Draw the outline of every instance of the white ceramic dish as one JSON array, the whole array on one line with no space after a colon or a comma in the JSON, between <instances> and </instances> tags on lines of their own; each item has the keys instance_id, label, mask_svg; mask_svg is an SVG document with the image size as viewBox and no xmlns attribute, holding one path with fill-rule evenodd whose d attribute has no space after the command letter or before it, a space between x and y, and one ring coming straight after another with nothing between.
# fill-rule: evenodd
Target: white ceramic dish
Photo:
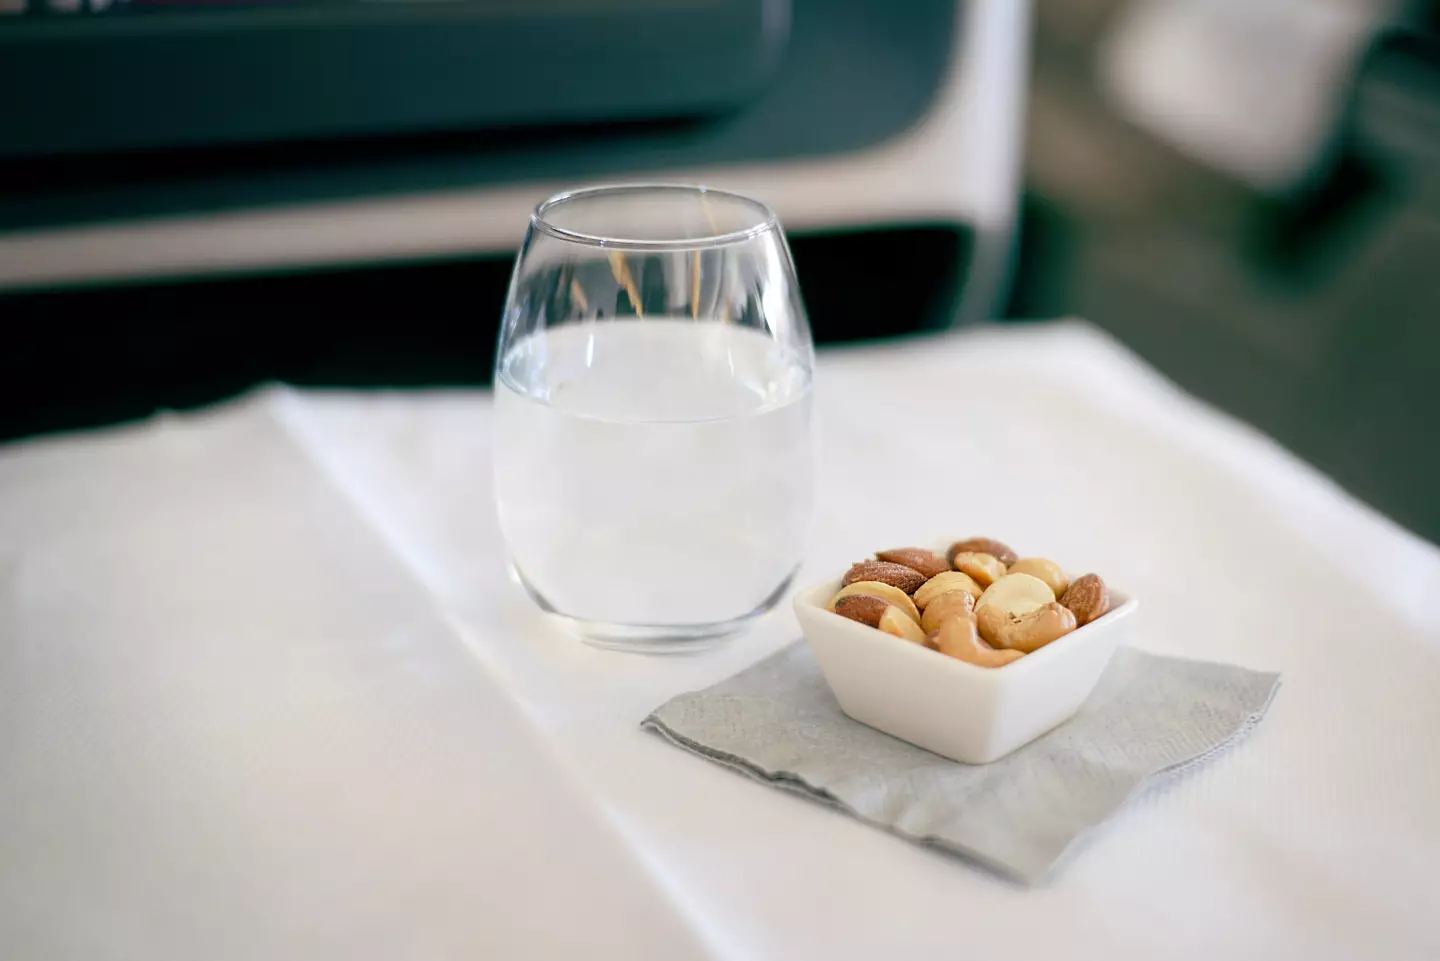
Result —
<instances>
[{"instance_id":1,"label":"white ceramic dish","mask_svg":"<svg viewBox=\"0 0 1440 961\"><path fill-rule=\"evenodd\" d=\"M825 608L841 584L838 579L801 592L793 603L805 637L820 668L845 713L856 720L948 758L972 764L984 764L999 759L1071 718L1090 694L1121 641L1128 616L1139 606L1135 598L1111 589L1111 610L1100 618L1002 668L982 668L908 642L840 616Z\"/></svg>"}]
</instances>

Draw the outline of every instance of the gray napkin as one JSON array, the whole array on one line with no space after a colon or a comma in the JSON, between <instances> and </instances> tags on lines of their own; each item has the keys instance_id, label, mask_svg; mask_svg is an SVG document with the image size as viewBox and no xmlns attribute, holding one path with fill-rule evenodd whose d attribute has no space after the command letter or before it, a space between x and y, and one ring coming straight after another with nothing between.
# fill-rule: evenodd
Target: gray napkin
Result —
<instances>
[{"instance_id":1,"label":"gray napkin","mask_svg":"<svg viewBox=\"0 0 1440 961\"><path fill-rule=\"evenodd\" d=\"M1103 822L1146 786L1205 761L1250 731L1264 715L1279 684L1279 675L1120 648L1088 701L1073 719L1003 759L979 767L951 761L852 720L843 713L803 643L796 643L709 689L677 696L653 712L642 724L681 747L767 783L812 798L907 839L970 858L1026 884L1040 880L1086 830Z\"/></svg>"}]
</instances>

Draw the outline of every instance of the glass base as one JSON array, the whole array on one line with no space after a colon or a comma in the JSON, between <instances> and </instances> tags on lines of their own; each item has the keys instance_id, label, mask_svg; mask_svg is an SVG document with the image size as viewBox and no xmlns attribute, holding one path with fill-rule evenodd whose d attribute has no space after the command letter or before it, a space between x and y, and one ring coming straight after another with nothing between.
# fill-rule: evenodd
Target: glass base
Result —
<instances>
[{"instance_id":1,"label":"glass base","mask_svg":"<svg viewBox=\"0 0 1440 961\"><path fill-rule=\"evenodd\" d=\"M757 608L738 617L724 621L698 624L627 624L589 620L568 615L557 609L527 581L523 574L512 565L512 574L535 602L545 611L590 645L603 649L646 654L684 654L707 650L735 635L755 620L772 610L789 589L795 575L793 570Z\"/></svg>"}]
</instances>

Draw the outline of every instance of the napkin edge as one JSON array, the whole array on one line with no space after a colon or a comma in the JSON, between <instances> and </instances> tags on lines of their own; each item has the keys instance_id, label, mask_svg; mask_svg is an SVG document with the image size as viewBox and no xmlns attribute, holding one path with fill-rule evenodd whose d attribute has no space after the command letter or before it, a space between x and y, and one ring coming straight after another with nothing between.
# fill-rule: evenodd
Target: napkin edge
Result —
<instances>
[{"instance_id":1,"label":"napkin edge","mask_svg":"<svg viewBox=\"0 0 1440 961\"><path fill-rule=\"evenodd\" d=\"M1029 887L1044 877L1049 865L1036 872L1024 872L936 835L917 835L863 815L824 789L816 787L797 775L787 772L770 773L760 767L734 755L709 748L676 732L652 713L640 724L641 728L656 734L673 745L751 779L806 799L844 815L863 825L923 847L934 849L982 867L1003 880Z\"/></svg>"}]
</instances>

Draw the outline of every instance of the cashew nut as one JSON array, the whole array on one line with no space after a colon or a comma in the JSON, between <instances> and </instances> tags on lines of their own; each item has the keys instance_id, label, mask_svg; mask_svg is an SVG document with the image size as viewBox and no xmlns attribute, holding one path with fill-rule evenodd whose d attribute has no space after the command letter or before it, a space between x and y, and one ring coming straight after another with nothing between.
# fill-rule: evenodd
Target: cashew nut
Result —
<instances>
[{"instance_id":1,"label":"cashew nut","mask_svg":"<svg viewBox=\"0 0 1440 961\"><path fill-rule=\"evenodd\" d=\"M1053 602L1042 607L1023 613L1011 614L996 606L988 607L977 614L977 625L983 637L998 648L1031 653L1076 629L1077 623L1074 613L1057 603Z\"/></svg>"},{"instance_id":2,"label":"cashew nut","mask_svg":"<svg viewBox=\"0 0 1440 961\"><path fill-rule=\"evenodd\" d=\"M951 560L955 569L968 575L983 587L988 587L1006 574L1006 566L998 559L991 554L976 552L961 552L954 555Z\"/></svg>"},{"instance_id":3,"label":"cashew nut","mask_svg":"<svg viewBox=\"0 0 1440 961\"><path fill-rule=\"evenodd\" d=\"M966 616L973 613L975 601L973 595L963 590L954 590L940 595L929 602L924 609L919 625L927 634L938 630L944 621L955 616Z\"/></svg>"},{"instance_id":4,"label":"cashew nut","mask_svg":"<svg viewBox=\"0 0 1440 961\"><path fill-rule=\"evenodd\" d=\"M1057 598L1064 594L1070 583L1069 578L1061 567L1053 561L1045 558L1022 558L1010 566L1009 573L1025 573L1035 577L1046 583Z\"/></svg>"},{"instance_id":5,"label":"cashew nut","mask_svg":"<svg viewBox=\"0 0 1440 961\"><path fill-rule=\"evenodd\" d=\"M926 581L914 594L915 603L922 609L929 604L931 600L947 592L959 590L969 593L978 600L985 590L968 575L957 571L951 571L938 574Z\"/></svg>"},{"instance_id":6,"label":"cashew nut","mask_svg":"<svg viewBox=\"0 0 1440 961\"><path fill-rule=\"evenodd\" d=\"M926 641L926 634L906 613L894 606L889 606L881 617L877 625L879 630L912 643L924 645Z\"/></svg>"},{"instance_id":7,"label":"cashew nut","mask_svg":"<svg viewBox=\"0 0 1440 961\"><path fill-rule=\"evenodd\" d=\"M843 598L852 595L864 595L878 598L898 608L918 624L920 615L914 601L898 588L882 582L874 581L857 581L842 588L832 599L828 606L831 611L835 610L836 603Z\"/></svg>"},{"instance_id":8,"label":"cashew nut","mask_svg":"<svg viewBox=\"0 0 1440 961\"><path fill-rule=\"evenodd\" d=\"M1009 614L1022 614L1056 601L1055 595L1048 585L1030 574L1018 573L1005 575L988 588L977 601L977 612L988 607L997 607Z\"/></svg>"},{"instance_id":9,"label":"cashew nut","mask_svg":"<svg viewBox=\"0 0 1440 961\"><path fill-rule=\"evenodd\" d=\"M967 615L948 618L933 637L933 646L941 653L981 667L1001 667L1022 657L1024 653L1018 650L996 650L982 640L977 632L976 620L974 616Z\"/></svg>"}]
</instances>

